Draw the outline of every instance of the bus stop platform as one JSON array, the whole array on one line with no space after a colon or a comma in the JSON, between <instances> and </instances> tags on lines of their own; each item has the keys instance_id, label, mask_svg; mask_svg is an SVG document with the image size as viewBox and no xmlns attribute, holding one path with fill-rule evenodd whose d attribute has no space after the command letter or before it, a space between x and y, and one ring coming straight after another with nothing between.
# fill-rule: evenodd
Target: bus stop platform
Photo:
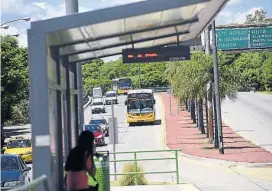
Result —
<instances>
[{"instance_id":1,"label":"bus stop platform","mask_svg":"<svg viewBox=\"0 0 272 191\"><path fill-rule=\"evenodd\" d=\"M170 191L168 190L175 191L201 191L197 187L192 184L180 184L178 185L148 185L130 186L117 186L111 187L111 191L155 191L153 190L160 191Z\"/></svg>"}]
</instances>

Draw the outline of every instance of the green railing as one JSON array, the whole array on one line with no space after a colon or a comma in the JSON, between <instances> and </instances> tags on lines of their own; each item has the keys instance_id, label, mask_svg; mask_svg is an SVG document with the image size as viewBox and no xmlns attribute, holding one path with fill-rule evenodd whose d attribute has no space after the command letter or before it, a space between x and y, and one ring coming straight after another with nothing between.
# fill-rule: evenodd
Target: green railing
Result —
<instances>
[{"instance_id":1,"label":"green railing","mask_svg":"<svg viewBox=\"0 0 272 191\"><path fill-rule=\"evenodd\" d=\"M31 183L24 185L23 186L12 189L9 191L18 191L33 190L37 185L42 184L43 184L44 190L46 191L50 191L48 183L48 180L46 175L43 175L39 177L31 182Z\"/></svg>"},{"instance_id":2,"label":"green railing","mask_svg":"<svg viewBox=\"0 0 272 191\"><path fill-rule=\"evenodd\" d=\"M122 175L134 174L135 176L135 183L137 186L138 182L138 174L158 174L175 173L176 175L176 183L179 184L179 179L178 154L178 150L154 150L150 151L140 151L124 152L120 152L110 153L111 155L128 154L133 154L133 159L129 159L111 160L109 162L117 163L115 162L134 162L134 166L135 172L121 173L114 173L109 175L113 176ZM140 161L158 161L161 160L175 160L175 164L176 170L174 171L165 171L147 172L137 172L137 162ZM137 158L137 154L144 153L164 153L162 152L167 152L174 153L174 157L156 158Z\"/></svg>"}]
</instances>

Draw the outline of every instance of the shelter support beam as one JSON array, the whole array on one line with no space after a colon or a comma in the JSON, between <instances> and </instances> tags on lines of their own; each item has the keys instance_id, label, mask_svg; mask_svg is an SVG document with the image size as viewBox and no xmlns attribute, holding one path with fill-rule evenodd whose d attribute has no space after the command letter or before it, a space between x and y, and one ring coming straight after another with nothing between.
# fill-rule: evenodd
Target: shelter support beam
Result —
<instances>
[{"instance_id":1,"label":"shelter support beam","mask_svg":"<svg viewBox=\"0 0 272 191\"><path fill-rule=\"evenodd\" d=\"M79 123L79 126L75 133L77 133L81 132L83 129L84 118L83 107L83 95L82 76L82 65L79 63L77 63L76 71L75 76L77 85L76 86L78 93L75 101L77 101L76 108L77 106L76 112L77 118L76 116L77 122L78 125ZM78 0L65 0L66 9L66 13L67 15L71 14L79 12L78 11ZM79 136L79 134L76 135Z\"/></svg>"},{"instance_id":2,"label":"shelter support beam","mask_svg":"<svg viewBox=\"0 0 272 191\"><path fill-rule=\"evenodd\" d=\"M50 144L49 119L49 95L51 90L48 89L47 66L47 61L46 54L48 54L48 50L46 47L46 38L45 34L32 35L32 31L28 30L28 57L30 84L30 102L31 122L33 151L32 155L33 159L33 179L37 178L43 174L48 177L49 185L52 185L52 181L51 170L52 162ZM40 161L45 161L47 162L40 166ZM42 186L37 188L37 190L43 190Z\"/></svg>"}]
</instances>

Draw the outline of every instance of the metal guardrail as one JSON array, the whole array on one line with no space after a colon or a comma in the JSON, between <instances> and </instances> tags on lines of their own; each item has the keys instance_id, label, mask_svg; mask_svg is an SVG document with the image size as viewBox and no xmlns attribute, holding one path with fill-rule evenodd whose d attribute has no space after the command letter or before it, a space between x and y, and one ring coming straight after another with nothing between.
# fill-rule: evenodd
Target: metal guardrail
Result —
<instances>
[{"instance_id":1,"label":"metal guardrail","mask_svg":"<svg viewBox=\"0 0 272 191\"><path fill-rule=\"evenodd\" d=\"M87 96L87 98L83 98L86 100L83 105L83 107L84 109L91 104L92 100L91 97Z\"/></svg>"},{"instance_id":2,"label":"metal guardrail","mask_svg":"<svg viewBox=\"0 0 272 191\"><path fill-rule=\"evenodd\" d=\"M176 183L179 184L179 170L178 165L179 167L178 160L178 150L154 150L150 151L142 151L124 152L120 152L108 153L112 155L121 154L133 154L134 158L133 159L117 160L111 160L108 162L134 162L134 169L136 170L135 172L121 173L115 173L109 175L113 176L122 175L134 174L135 176L135 183L137 186L138 182L138 174L158 174L175 173L176 175ZM176 170L174 171L164 171L146 172L137 172L137 161L157 161L159 160L175 160L175 164ZM142 153L159 153L162 152L174 152L175 156L175 157L156 158L143 158L139 159L137 158L137 154Z\"/></svg>"},{"instance_id":3,"label":"metal guardrail","mask_svg":"<svg viewBox=\"0 0 272 191\"><path fill-rule=\"evenodd\" d=\"M31 183L24 185L23 186L12 189L9 191L20 191L31 190L37 186L37 185L42 184L43 184L44 188L45 191L50 191L47 177L46 175L43 175L39 177L31 182Z\"/></svg>"},{"instance_id":4,"label":"metal guardrail","mask_svg":"<svg viewBox=\"0 0 272 191\"><path fill-rule=\"evenodd\" d=\"M167 92L168 89L170 89L170 87L151 87L146 89L153 89L154 92Z\"/></svg>"}]
</instances>

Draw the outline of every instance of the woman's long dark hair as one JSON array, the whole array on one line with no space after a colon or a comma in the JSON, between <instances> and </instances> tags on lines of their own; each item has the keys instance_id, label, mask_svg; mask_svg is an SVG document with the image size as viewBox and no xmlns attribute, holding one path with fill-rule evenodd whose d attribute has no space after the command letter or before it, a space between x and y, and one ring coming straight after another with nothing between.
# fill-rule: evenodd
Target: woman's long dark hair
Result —
<instances>
[{"instance_id":1,"label":"woman's long dark hair","mask_svg":"<svg viewBox=\"0 0 272 191\"><path fill-rule=\"evenodd\" d=\"M78 146L86 150L91 154L93 154L93 148L94 136L92 132L88 131L83 131L80 135L78 141Z\"/></svg>"},{"instance_id":2,"label":"woman's long dark hair","mask_svg":"<svg viewBox=\"0 0 272 191\"><path fill-rule=\"evenodd\" d=\"M78 141L78 145L70 151L65 164L65 171L79 171L84 170L85 166L85 152L88 151L89 155L92 155L93 153L93 146L94 136L92 132L88 131L83 131L80 135Z\"/></svg>"}]
</instances>

